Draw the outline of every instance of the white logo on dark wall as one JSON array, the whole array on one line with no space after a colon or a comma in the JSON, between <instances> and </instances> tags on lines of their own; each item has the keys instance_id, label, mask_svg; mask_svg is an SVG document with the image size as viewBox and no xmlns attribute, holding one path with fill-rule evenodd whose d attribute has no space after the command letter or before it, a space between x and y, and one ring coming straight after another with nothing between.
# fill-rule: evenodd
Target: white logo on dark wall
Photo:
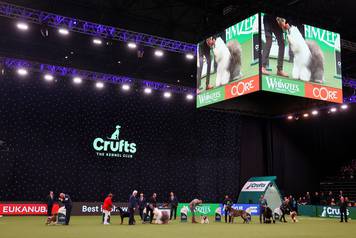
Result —
<instances>
[{"instance_id":1,"label":"white logo on dark wall","mask_svg":"<svg viewBox=\"0 0 356 238\"><path fill-rule=\"evenodd\" d=\"M137 151L136 144L123 139L120 139L120 134L121 126L117 125L114 132L112 133L110 137L106 138L99 137L94 139L93 144L92 144L97 156L106 157L130 158L133 158L133 156L136 152Z\"/></svg>"}]
</instances>

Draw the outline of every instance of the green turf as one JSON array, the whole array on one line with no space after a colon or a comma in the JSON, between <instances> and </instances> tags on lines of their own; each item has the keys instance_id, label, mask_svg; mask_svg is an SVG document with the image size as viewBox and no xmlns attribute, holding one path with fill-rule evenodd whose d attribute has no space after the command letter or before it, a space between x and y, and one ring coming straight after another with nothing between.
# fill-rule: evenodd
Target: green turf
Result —
<instances>
[{"instance_id":1,"label":"green turf","mask_svg":"<svg viewBox=\"0 0 356 238\"><path fill-rule=\"evenodd\" d=\"M45 217L4 217L0 218L0 238L18 238L22 237L31 238L77 238L81 237L90 238L132 237L179 238L190 237L199 238L236 237L269 237L274 238L307 237L324 238L328 237L337 238L348 238L355 237L356 222L342 223L335 219L328 219L299 217L299 223L279 223L267 225L268 224L258 224L258 217L253 217L253 222L250 224L242 224L241 219L237 219L237 224L216 223L210 217L210 224L200 224L182 223L175 221L167 225L138 224L134 226L128 226L126 217L124 225L119 225L119 219L116 215L112 217L112 224L108 226L101 225L101 216L87 216L77 217L73 216L69 226L48 226L44 225Z\"/></svg>"}]
</instances>

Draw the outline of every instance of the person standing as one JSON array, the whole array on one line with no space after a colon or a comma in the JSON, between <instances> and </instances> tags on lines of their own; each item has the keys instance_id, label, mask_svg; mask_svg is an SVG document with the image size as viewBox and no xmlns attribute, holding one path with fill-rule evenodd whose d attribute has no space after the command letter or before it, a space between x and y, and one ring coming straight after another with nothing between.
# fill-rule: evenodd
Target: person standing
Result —
<instances>
[{"instance_id":1,"label":"person standing","mask_svg":"<svg viewBox=\"0 0 356 238\"><path fill-rule=\"evenodd\" d=\"M283 66L285 47L284 39L283 34L284 34L283 29L286 29L289 25L285 23L285 19L276 17L271 15L265 14L263 17L263 21L264 29L265 33L266 43L263 49L262 58L262 74L270 75L266 68L269 60L270 51L272 46L272 38L274 34L278 44L278 51L277 72L277 76L288 77L287 73L283 71Z\"/></svg>"},{"instance_id":2,"label":"person standing","mask_svg":"<svg viewBox=\"0 0 356 238\"><path fill-rule=\"evenodd\" d=\"M139 214L142 221L144 221L144 216L143 212L145 207L146 207L146 200L143 193L141 191L140 196L138 200L138 204Z\"/></svg>"},{"instance_id":3,"label":"person standing","mask_svg":"<svg viewBox=\"0 0 356 238\"><path fill-rule=\"evenodd\" d=\"M347 211L347 203L346 199L342 196L341 195L339 204L340 208L340 218L341 218L340 222L343 222L345 219L346 224L348 222Z\"/></svg>"},{"instance_id":4,"label":"person standing","mask_svg":"<svg viewBox=\"0 0 356 238\"><path fill-rule=\"evenodd\" d=\"M153 218L154 217L153 210L153 209L157 207L157 194L155 193L154 192L148 201L148 202L146 209L147 216L148 214L150 217L150 223L152 223Z\"/></svg>"},{"instance_id":5,"label":"person standing","mask_svg":"<svg viewBox=\"0 0 356 238\"><path fill-rule=\"evenodd\" d=\"M229 215L229 224L231 221L231 216L228 213L229 206L230 208L233 204L233 202L231 198L230 199L228 195L225 195L224 202L223 200L223 205L225 216L225 223L227 223L227 216Z\"/></svg>"},{"instance_id":6,"label":"person standing","mask_svg":"<svg viewBox=\"0 0 356 238\"><path fill-rule=\"evenodd\" d=\"M72 207L72 202L70 196L68 194L60 193L60 197L65 207L66 211L66 216L65 225L69 225L71 215Z\"/></svg>"},{"instance_id":7,"label":"person standing","mask_svg":"<svg viewBox=\"0 0 356 238\"><path fill-rule=\"evenodd\" d=\"M285 223L287 222L285 218L285 215L290 211L289 204L289 200L287 197L282 203L280 207L280 209L282 213L282 214L279 220L282 222L282 219Z\"/></svg>"},{"instance_id":8,"label":"person standing","mask_svg":"<svg viewBox=\"0 0 356 238\"><path fill-rule=\"evenodd\" d=\"M54 196L54 192L52 191L50 191L48 196L47 197L47 214L48 218L50 216L52 216L52 209L55 201Z\"/></svg>"},{"instance_id":9,"label":"person standing","mask_svg":"<svg viewBox=\"0 0 356 238\"><path fill-rule=\"evenodd\" d=\"M137 206L137 201L136 197L137 193L137 190L134 190L132 193L132 194L129 199L129 205L128 207L130 216L129 219L129 225L134 225L136 223L134 217L135 210Z\"/></svg>"},{"instance_id":10,"label":"person standing","mask_svg":"<svg viewBox=\"0 0 356 238\"><path fill-rule=\"evenodd\" d=\"M103 213L104 217L103 224L105 225L109 225L110 223L111 210L113 206L112 201L113 194L111 193L109 193L107 197L105 199L103 205Z\"/></svg>"},{"instance_id":11,"label":"person standing","mask_svg":"<svg viewBox=\"0 0 356 238\"><path fill-rule=\"evenodd\" d=\"M211 60L211 55L210 50L211 52L211 46L210 46L215 40L215 38L211 37L209 37L209 38L199 44L198 49L198 55L199 63L197 69L197 87L199 91L201 86L202 72L204 61L204 56L207 64L206 80L206 84L205 89L208 90L212 88L210 84L211 64L212 58Z\"/></svg>"},{"instance_id":12,"label":"person standing","mask_svg":"<svg viewBox=\"0 0 356 238\"><path fill-rule=\"evenodd\" d=\"M170 196L169 197L168 202L170 206L170 219L171 221L174 215L174 220L176 220L176 216L178 204L178 200L174 193L172 192L170 192Z\"/></svg>"},{"instance_id":13,"label":"person standing","mask_svg":"<svg viewBox=\"0 0 356 238\"><path fill-rule=\"evenodd\" d=\"M202 205L202 200L198 199L194 199L189 203L189 207L192 214L192 223L198 223L195 219L195 211L196 207L200 205L201 203Z\"/></svg>"},{"instance_id":14,"label":"person standing","mask_svg":"<svg viewBox=\"0 0 356 238\"><path fill-rule=\"evenodd\" d=\"M260 212L260 223L265 223L265 218L264 214L266 207L267 209L268 203L267 205L267 200L265 199L263 194L262 193L259 200Z\"/></svg>"}]
</instances>

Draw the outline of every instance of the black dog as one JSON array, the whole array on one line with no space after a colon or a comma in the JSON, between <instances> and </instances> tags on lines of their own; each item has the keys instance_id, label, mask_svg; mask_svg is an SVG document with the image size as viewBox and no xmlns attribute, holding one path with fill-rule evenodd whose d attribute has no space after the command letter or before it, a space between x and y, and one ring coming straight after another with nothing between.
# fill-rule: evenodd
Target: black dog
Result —
<instances>
[{"instance_id":1,"label":"black dog","mask_svg":"<svg viewBox=\"0 0 356 238\"><path fill-rule=\"evenodd\" d=\"M272 220L274 224L275 222L275 221L272 210L270 209L272 208L266 207L263 214L264 218L264 222L268 224L272 223Z\"/></svg>"},{"instance_id":2,"label":"black dog","mask_svg":"<svg viewBox=\"0 0 356 238\"><path fill-rule=\"evenodd\" d=\"M119 224L123 224L124 218L126 217L130 217L130 213L128 211L124 211L122 208L118 207L117 209L121 218L121 223Z\"/></svg>"}]
</instances>

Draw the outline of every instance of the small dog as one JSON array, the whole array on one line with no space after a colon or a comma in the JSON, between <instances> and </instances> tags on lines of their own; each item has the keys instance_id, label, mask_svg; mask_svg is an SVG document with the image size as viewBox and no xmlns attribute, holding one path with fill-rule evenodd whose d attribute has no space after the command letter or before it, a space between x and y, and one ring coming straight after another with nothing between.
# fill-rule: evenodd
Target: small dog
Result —
<instances>
[{"instance_id":1,"label":"small dog","mask_svg":"<svg viewBox=\"0 0 356 238\"><path fill-rule=\"evenodd\" d=\"M55 224L57 223L57 214L53 214L52 216L47 217L46 223L44 224L48 225Z\"/></svg>"},{"instance_id":2,"label":"small dog","mask_svg":"<svg viewBox=\"0 0 356 238\"><path fill-rule=\"evenodd\" d=\"M295 211L291 211L290 214L290 216L293 222L298 222L297 217L297 212Z\"/></svg>"},{"instance_id":3,"label":"small dog","mask_svg":"<svg viewBox=\"0 0 356 238\"><path fill-rule=\"evenodd\" d=\"M292 78L297 79L308 82L311 81L311 82L322 83L324 82L324 58L323 53L317 43L309 40L305 40L300 32L297 27L291 26L288 30L288 34L287 36L290 48L294 54L294 60L292 74Z\"/></svg>"},{"instance_id":4,"label":"small dog","mask_svg":"<svg viewBox=\"0 0 356 238\"><path fill-rule=\"evenodd\" d=\"M155 208L153 209L153 213L154 215L156 220L155 221L156 224L168 224L169 219L169 215L167 211L162 211L157 208Z\"/></svg>"},{"instance_id":5,"label":"small dog","mask_svg":"<svg viewBox=\"0 0 356 238\"><path fill-rule=\"evenodd\" d=\"M209 224L209 221L208 216L202 215L201 218L201 222L199 223L204 224Z\"/></svg>"},{"instance_id":6,"label":"small dog","mask_svg":"<svg viewBox=\"0 0 356 238\"><path fill-rule=\"evenodd\" d=\"M275 223L275 221L272 210L270 207L266 207L263 214L264 219L264 223L269 224L273 223L271 222Z\"/></svg>"},{"instance_id":7,"label":"small dog","mask_svg":"<svg viewBox=\"0 0 356 238\"><path fill-rule=\"evenodd\" d=\"M117 210L119 211L119 214L121 218L121 223L119 224L123 224L124 218L126 217L130 217L130 213L128 211L124 211L122 208L118 207L117 206Z\"/></svg>"},{"instance_id":8,"label":"small dog","mask_svg":"<svg viewBox=\"0 0 356 238\"><path fill-rule=\"evenodd\" d=\"M233 225L234 221L235 216L236 217L240 217L242 218L244 222L242 223L249 223L251 220L251 215L247 212L243 210L239 210L235 209L230 206L227 206L227 210L229 213L231 217L231 222Z\"/></svg>"}]
</instances>

